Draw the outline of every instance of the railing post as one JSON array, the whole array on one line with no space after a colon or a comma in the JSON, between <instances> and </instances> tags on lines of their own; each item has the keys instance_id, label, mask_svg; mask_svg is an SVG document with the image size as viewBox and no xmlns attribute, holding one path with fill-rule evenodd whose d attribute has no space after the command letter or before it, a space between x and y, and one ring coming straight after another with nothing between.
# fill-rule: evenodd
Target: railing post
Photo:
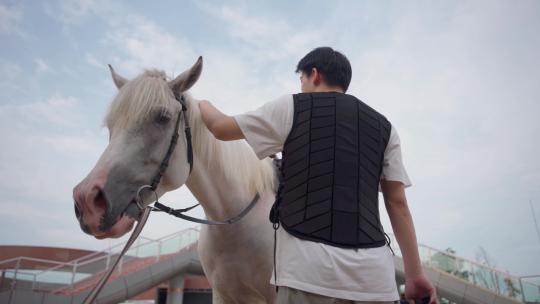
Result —
<instances>
[{"instance_id":1,"label":"railing post","mask_svg":"<svg viewBox=\"0 0 540 304\"><path fill-rule=\"evenodd\" d=\"M33 292L35 290L35 286L37 277L37 274L33 274L32 288L31 288Z\"/></svg>"},{"instance_id":2,"label":"railing post","mask_svg":"<svg viewBox=\"0 0 540 304\"><path fill-rule=\"evenodd\" d=\"M179 234L178 241L179 239L178 244L179 245L178 248L177 252L181 250L182 246L182 238L183 234Z\"/></svg>"},{"instance_id":3,"label":"railing post","mask_svg":"<svg viewBox=\"0 0 540 304\"><path fill-rule=\"evenodd\" d=\"M20 266L21 259L18 259L17 261L15 270L13 279L10 287L12 292L15 288L16 287L16 283L18 270Z\"/></svg>"},{"instance_id":4,"label":"railing post","mask_svg":"<svg viewBox=\"0 0 540 304\"><path fill-rule=\"evenodd\" d=\"M158 251L156 257L156 262L158 262L161 254L161 251L162 241L158 241Z\"/></svg>"},{"instance_id":5,"label":"railing post","mask_svg":"<svg viewBox=\"0 0 540 304\"><path fill-rule=\"evenodd\" d=\"M524 303L526 302L525 297L524 290L523 286L522 279L523 278L519 277L520 290L522 298L522 302Z\"/></svg>"},{"instance_id":6,"label":"railing post","mask_svg":"<svg viewBox=\"0 0 540 304\"><path fill-rule=\"evenodd\" d=\"M76 275L77 267L77 263L75 263L72 268L72 272L71 285L72 289L74 289L75 275Z\"/></svg>"},{"instance_id":7,"label":"railing post","mask_svg":"<svg viewBox=\"0 0 540 304\"><path fill-rule=\"evenodd\" d=\"M106 265L105 270L108 270L110 265L111 254L110 251L107 254Z\"/></svg>"},{"instance_id":8,"label":"railing post","mask_svg":"<svg viewBox=\"0 0 540 304\"><path fill-rule=\"evenodd\" d=\"M122 256L119 261L118 266L118 273L122 273L122 267L124 256Z\"/></svg>"},{"instance_id":9,"label":"railing post","mask_svg":"<svg viewBox=\"0 0 540 304\"><path fill-rule=\"evenodd\" d=\"M499 279L497 273L492 269L490 269L491 274L492 278L493 283L494 282L496 288L496 292L499 296L501 294L500 289L499 283Z\"/></svg>"}]
</instances>

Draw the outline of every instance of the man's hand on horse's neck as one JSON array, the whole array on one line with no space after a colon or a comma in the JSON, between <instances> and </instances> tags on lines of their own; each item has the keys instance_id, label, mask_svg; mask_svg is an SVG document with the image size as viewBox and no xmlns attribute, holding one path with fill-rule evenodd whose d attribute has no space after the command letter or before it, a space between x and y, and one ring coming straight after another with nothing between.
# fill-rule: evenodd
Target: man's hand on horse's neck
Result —
<instances>
[{"instance_id":1,"label":"man's hand on horse's neck","mask_svg":"<svg viewBox=\"0 0 540 304\"><path fill-rule=\"evenodd\" d=\"M244 139L244 135L241 130L236 121L233 117L227 115L221 112L208 101L206 100L201 100L199 103L199 107L201 114L202 119L205 124L209 130L214 136L217 139L225 141Z\"/></svg>"}]
</instances>

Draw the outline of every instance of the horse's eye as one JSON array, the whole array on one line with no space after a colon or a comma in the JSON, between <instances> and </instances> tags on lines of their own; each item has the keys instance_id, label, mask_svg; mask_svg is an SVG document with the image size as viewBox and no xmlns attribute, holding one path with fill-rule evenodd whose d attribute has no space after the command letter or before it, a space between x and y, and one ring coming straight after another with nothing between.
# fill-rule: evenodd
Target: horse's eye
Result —
<instances>
[{"instance_id":1,"label":"horse's eye","mask_svg":"<svg viewBox=\"0 0 540 304\"><path fill-rule=\"evenodd\" d=\"M170 115L168 113L164 112L161 112L156 115L155 122L162 125L166 125L171 119Z\"/></svg>"}]
</instances>

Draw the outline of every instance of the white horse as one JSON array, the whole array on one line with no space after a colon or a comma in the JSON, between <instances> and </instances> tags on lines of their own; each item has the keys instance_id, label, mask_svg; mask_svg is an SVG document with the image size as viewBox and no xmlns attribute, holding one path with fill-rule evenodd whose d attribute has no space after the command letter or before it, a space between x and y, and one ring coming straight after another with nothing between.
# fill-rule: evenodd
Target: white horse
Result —
<instances>
[{"instance_id":1,"label":"white horse","mask_svg":"<svg viewBox=\"0 0 540 304\"><path fill-rule=\"evenodd\" d=\"M154 70L148 71L130 81L120 76L111 68L112 78L119 91L112 103L105 122L110 134L109 144L88 176L74 188L75 212L83 231L98 238L120 237L131 230L137 216L128 206L133 203L138 188L149 183L166 153L181 106L174 96L183 95L187 105L187 118L193 134L193 171L189 174L189 168L183 122L180 123L180 137L170 163L157 189L158 196L180 187L185 184L201 204L208 220L224 220L237 214L248 205L256 194L260 193L260 200L251 212L237 223L224 226L203 226L200 235L198 250L204 271L212 286L214 303L274 303L275 292L269 283L272 270L272 229L268 216L274 197L274 174L271 159L259 160L251 149L244 141L224 142L216 140L201 120L197 101L185 92L198 80L202 70L202 57L194 65L171 81L167 80L164 72ZM148 195L143 198L146 205L150 204L153 196Z\"/></svg>"}]
</instances>

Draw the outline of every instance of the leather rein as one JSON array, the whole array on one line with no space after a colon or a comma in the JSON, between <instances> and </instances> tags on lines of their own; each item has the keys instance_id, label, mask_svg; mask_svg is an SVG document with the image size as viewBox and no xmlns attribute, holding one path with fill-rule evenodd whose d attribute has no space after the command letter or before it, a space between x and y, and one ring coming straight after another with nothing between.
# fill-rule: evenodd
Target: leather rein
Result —
<instances>
[{"instance_id":1,"label":"leather rein","mask_svg":"<svg viewBox=\"0 0 540 304\"><path fill-rule=\"evenodd\" d=\"M187 161L190 167L190 175L193 169L193 152L191 130L186 114L187 110L187 105L183 95L178 96L174 94L176 100L181 104L182 108L178 114L173 134L167 151L155 175L152 179L150 184L141 186L136 193L136 197L134 202L140 211L138 222L126 244L109 270L106 272L98 283L87 296L82 303L87 304L93 303L109 278L120 260L132 245L141 232L149 216L151 211L164 212L174 216L189 221L209 225L226 225L236 223L252 210L261 196L257 193L248 206L235 216L226 220L221 221L202 219L182 214L198 206L199 204L183 209L173 209L159 202L156 190L168 166L176 146L179 136L179 127L182 116L184 116L185 137L187 142ZM153 206L144 207L144 203L141 197L141 191L148 190L153 192L155 197L155 201Z\"/></svg>"}]
</instances>

